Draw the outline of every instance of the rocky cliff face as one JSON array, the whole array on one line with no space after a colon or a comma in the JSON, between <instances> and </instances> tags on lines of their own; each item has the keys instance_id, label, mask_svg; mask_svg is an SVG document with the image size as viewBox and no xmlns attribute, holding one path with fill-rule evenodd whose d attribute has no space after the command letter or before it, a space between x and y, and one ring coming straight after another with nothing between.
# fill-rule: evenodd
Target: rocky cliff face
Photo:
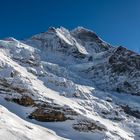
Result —
<instances>
[{"instance_id":1,"label":"rocky cliff face","mask_svg":"<svg viewBox=\"0 0 140 140\"><path fill-rule=\"evenodd\" d=\"M79 27L71 31L66 30L66 29L62 27L58 29L52 28L50 28L47 32L36 35L27 41L28 44L34 44L35 47L38 47L38 44L42 47L46 49L45 52L49 52L48 50L53 50L54 52L62 55L65 57L71 57L71 59L74 59L74 63L81 64L90 64L90 67L84 68L85 73L84 74L85 78L87 76L92 79L93 83L94 84L100 88L106 90L121 92L137 95L140 95L140 89L139 85L140 85L139 75L140 59L140 55L121 46L117 47L114 47L103 41L92 31L86 29L82 27ZM68 63L73 63L67 59ZM60 60L59 55L54 56L59 58ZM65 58L63 58L62 61L64 60L65 62ZM66 63L62 62L60 63L64 64ZM83 72L81 68L80 71L82 71ZM59 63L61 62L56 62Z\"/></svg>"},{"instance_id":2,"label":"rocky cliff face","mask_svg":"<svg viewBox=\"0 0 140 140\"><path fill-rule=\"evenodd\" d=\"M139 139L140 127L140 106L139 102L140 98L140 90L139 86L140 78L139 70L140 66L140 56L136 53L129 50L123 47L114 47L100 39L93 31L80 27L70 31L62 27L58 28L50 27L47 32L45 32L35 35L28 39L23 41L19 41L13 38L8 38L4 40L0 40L0 104L8 108L12 112L16 114L25 120L51 129L62 137L74 140L78 139L83 140L93 140L93 138L99 140L105 139L106 140L121 140L128 140ZM49 133L43 131L44 136ZM21 135L21 139L25 139Z\"/></svg>"},{"instance_id":3,"label":"rocky cliff face","mask_svg":"<svg viewBox=\"0 0 140 140\"><path fill-rule=\"evenodd\" d=\"M121 46L120 47L113 49L109 52L106 52L106 56L104 55L103 57L104 61L100 63L94 65L87 70L87 71L93 79L94 83L96 83L98 87L99 87L105 90L115 91L121 93L127 93L140 96L140 89L139 84L140 86L139 75L139 66L140 62L139 61L140 55L127 49ZM102 86L99 85L102 84Z\"/></svg>"}]
</instances>

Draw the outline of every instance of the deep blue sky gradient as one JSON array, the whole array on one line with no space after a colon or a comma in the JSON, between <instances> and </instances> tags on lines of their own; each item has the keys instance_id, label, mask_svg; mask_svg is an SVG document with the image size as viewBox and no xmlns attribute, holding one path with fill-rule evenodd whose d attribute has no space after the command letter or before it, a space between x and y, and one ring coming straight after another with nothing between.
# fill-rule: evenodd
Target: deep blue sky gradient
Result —
<instances>
[{"instance_id":1,"label":"deep blue sky gradient","mask_svg":"<svg viewBox=\"0 0 140 140\"><path fill-rule=\"evenodd\" d=\"M0 38L9 37L7 36L12 36L18 39L22 39L27 38L34 34L47 30L49 26L53 26L57 27L59 26L63 26L69 29L72 29L78 26L83 26L90 29L94 31L104 40L114 45L123 45L128 48L135 51L140 52L140 0L0 0Z\"/></svg>"}]
</instances>

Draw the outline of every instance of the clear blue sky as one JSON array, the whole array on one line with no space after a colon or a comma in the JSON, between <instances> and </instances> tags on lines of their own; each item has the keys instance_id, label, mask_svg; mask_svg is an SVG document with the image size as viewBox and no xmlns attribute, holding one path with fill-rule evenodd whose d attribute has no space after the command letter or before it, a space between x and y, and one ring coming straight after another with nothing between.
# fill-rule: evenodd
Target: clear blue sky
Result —
<instances>
[{"instance_id":1,"label":"clear blue sky","mask_svg":"<svg viewBox=\"0 0 140 140\"><path fill-rule=\"evenodd\" d=\"M26 38L34 34L47 30L49 26L53 26L57 27L59 26L63 26L69 29L75 28L77 26L83 26L87 28L91 29L97 33L102 39L114 45L123 45L128 48L135 51L140 52L140 0L0 0L0 38L9 37L7 36L12 36L18 39Z\"/></svg>"}]
</instances>

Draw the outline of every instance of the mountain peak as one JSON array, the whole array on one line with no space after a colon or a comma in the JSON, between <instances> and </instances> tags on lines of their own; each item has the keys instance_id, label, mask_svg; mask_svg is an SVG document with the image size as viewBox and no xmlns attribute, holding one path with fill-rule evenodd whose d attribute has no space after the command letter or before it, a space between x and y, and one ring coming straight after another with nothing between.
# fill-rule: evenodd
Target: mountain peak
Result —
<instances>
[{"instance_id":1,"label":"mountain peak","mask_svg":"<svg viewBox=\"0 0 140 140\"><path fill-rule=\"evenodd\" d=\"M58 27L50 27L48 28L48 32L56 32L57 30L65 32L69 32L69 30L62 26Z\"/></svg>"},{"instance_id":2,"label":"mountain peak","mask_svg":"<svg viewBox=\"0 0 140 140\"><path fill-rule=\"evenodd\" d=\"M13 37L6 37L8 38L4 38L4 40L9 41L13 41L17 42L18 40Z\"/></svg>"},{"instance_id":3,"label":"mountain peak","mask_svg":"<svg viewBox=\"0 0 140 140\"><path fill-rule=\"evenodd\" d=\"M75 28L71 31L80 32L84 31L87 32L93 32L93 31L82 26L79 26Z\"/></svg>"},{"instance_id":4,"label":"mountain peak","mask_svg":"<svg viewBox=\"0 0 140 140\"><path fill-rule=\"evenodd\" d=\"M71 32L75 34L82 34L86 36L86 35L89 36L93 37L94 38L98 38L98 37L95 32L94 32L91 30L85 28L81 26L78 26L78 27L72 30Z\"/></svg>"},{"instance_id":5,"label":"mountain peak","mask_svg":"<svg viewBox=\"0 0 140 140\"><path fill-rule=\"evenodd\" d=\"M104 139L107 140L139 140L140 128L139 122L140 118L140 110L139 106L140 96L140 56L135 53L130 51L123 47L116 48L101 40L94 32L82 27L79 27L71 31L68 30L63 27L58 28L50 27L47 32L42 33L35 35L27 40L23 43L12 38L5 40L0 40L0 104L8 108L8 112L0 106L0 128L0 137L9 140L10 138L17 139L21 138L21 140L29 139L38 140L43 138L48 140L55 139L61 139L62 136L72 140L78 139L81 140L91 140L95 139L100 140ZM28 121L56 131L60 138L46 129L26 122ZM12 115L9 111L13 112L27 121L22 120L17 117ZM21 130L25 130L29 137L25 136ZM16 126L14 122L18 122ZM50 138L48 135L50 132Z\"/></svg>"},{"instance_id":6,"label":"mountain peak","mask_svg":"<svg viewBox=\"0 0 140 140\"><path fill-rule=\"evenodd\" d=\"M88 57L92 55L92 52L98 53L99 52L105 51L111 48L111 46L107 43L105 42L101 39L92 31L83 27L78 27L70 31L62 26L57 28L53 27L49 27L48 31L46 32L35 35L26 41L31 45L32 45L36 46L35 44L37 43L37 47L38 46L44 47L42 46L47 46L46 49L48 48L52 48L53 50L60 51L64 54L64 53L77 57L86 58L87 55Z\"/></svg>"}]
</instances>

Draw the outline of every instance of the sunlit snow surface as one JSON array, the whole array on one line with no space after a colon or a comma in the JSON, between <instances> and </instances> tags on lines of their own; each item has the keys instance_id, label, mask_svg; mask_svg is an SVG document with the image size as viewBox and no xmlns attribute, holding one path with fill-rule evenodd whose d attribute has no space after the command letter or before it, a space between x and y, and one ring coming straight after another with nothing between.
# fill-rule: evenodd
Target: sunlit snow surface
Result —
<instances>
[{"instance_id":1,"label":"sunlit snow surface","mask_svg":"<svg viewBox=\"0 0 140 140\"><path fill-rule=\"evenodd\" d=\"M38 125L33 124L23 120L14 114L10 112L4 107L0 105L0 139L3 140L35 140L33 139L40 140L63 140L63 138L58 137L53 131L49 130Z\"/></svg>"},{"instance_id":2,"label":"sunlit snow surface","mask_svg":"<svg viewBox=\"0 0 140 140\"><path fill-rule=\"evenodd\" d=\"M62 139L58 136L69 139L76 140L140 140L140 120L134 117L130 116L129 117L121 110L120 106L125 104L135 109L139 110L140 106L140 96L136 96L125 94L119 94L115 92L108 92L99 90L94 84L94 82L84 72L94 66L104 62L103 56L106 55L105 51L100 50L99 44L95 42L91 42L89 37L86 42L82 42L73 35L75 31L79 32L84 29L80 27L71 33L62 27L58 29L33 36L31 39L27 40L23 43L12 38L4 40L0 40L0 77L1 79L5 78L13 87L19 87L23 89L28 89L27 94L35 100L39 100L43 102L54 103L64 108L67 106L79 114L74 120L67 120L63 122L41 122L29 119L27 116L36 108L32 107L24 107L11 102L6 101L4 98L9 98L18 96L18 94L13 92L9 93L1 89L0 92L0 139L5 140L53 140ZM73 124L78 122L80 120L85 120L92 121L103 127L107 130L102 132L97 130L93 132L80 132L73 129ZM76 58L82 56L75 56L75 51L83 56L87 56L84 58ZM11 77L11 72L17 71L18 73L15 77ZM87 62L91 55L95 61L93 62ZM117 111L117 117L122 121L117 121L113 120L116 116ZM110 46L103 41L102 44L110 48ZM105 117L102 112L109 113ZM111 102L106 101L109 99Z\"/></svg>"}]
</instances>

